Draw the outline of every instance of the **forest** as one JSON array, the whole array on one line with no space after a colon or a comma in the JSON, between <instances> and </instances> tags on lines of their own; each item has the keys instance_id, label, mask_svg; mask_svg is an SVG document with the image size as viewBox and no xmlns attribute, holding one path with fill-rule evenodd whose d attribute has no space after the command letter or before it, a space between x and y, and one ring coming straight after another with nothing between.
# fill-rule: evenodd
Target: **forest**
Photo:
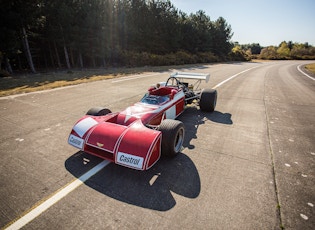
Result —
<instances>
[{"instance_id":1,"label":"forest","mask_svg":"<svg viewBox=\"0 0 315 230\"><path fill-rule=\"evenodd\" d=\"M284 42L277 47L262 47L258 44L241 45L231 42L233 34L231 26L223 17L213 20L201 10L189 15L176 8L169 0L1 0L0 15L0 53L1 71L10 74L22 71L27 71L31 72L67 69L101 68L121 66L129 67L143 66L177 65L184 64L216 62L221 61L248 60L252 58L273 59L315 59L315 48L310 45Z\"/></svg>"}]
</instances>

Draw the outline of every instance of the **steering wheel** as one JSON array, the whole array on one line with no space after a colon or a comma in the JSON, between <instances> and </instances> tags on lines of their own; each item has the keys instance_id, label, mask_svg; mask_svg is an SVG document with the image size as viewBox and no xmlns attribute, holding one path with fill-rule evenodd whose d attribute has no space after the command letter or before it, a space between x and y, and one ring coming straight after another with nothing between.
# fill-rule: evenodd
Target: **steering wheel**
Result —
<instances>
[{"instance_id":1,"label":"steering wheel","mask_svg":"<svg viewBox=\"0 0 315 230\"><path fill-rule=\"evenodd\" d=\"M175 77L172 76L168 78L166 82L165 86L173 86L179 88L180 88L181 85L184 89L186 86Z\"/></svg>"}]
</instances>

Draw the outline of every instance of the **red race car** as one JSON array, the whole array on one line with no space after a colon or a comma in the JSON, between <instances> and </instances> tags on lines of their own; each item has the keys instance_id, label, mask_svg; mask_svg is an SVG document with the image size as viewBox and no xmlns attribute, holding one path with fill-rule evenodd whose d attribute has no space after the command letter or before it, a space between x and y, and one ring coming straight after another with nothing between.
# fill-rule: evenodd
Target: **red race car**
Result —
<instances>
[{"instance_id":1,"label":"red race car","mask_svg":"<svg viewBox=\"0 0 315 230\"><path fill-rule=\"evenodd\" d=\"M120 112L112 113L109 109L103 108L91 108L74 126L69 136L68 141L69 144L83 151L101 158L109 160L123 166L139 170L146 170L153 166L159 159L161 154L169 156L175 156L181 151L184 140L185 128L181 121L175 120L184 110L187 105L194 103L198 105L201 110L211 112L215 109L217 98L217 91L213 89L198 89L202 80L208 82L210 75L206 74L177 72L171 75L166 82L159 83L154 87L150 87L148 91L140 101ZM194 84L189 83L194 80Z\"/></svg>"}]
</instances>

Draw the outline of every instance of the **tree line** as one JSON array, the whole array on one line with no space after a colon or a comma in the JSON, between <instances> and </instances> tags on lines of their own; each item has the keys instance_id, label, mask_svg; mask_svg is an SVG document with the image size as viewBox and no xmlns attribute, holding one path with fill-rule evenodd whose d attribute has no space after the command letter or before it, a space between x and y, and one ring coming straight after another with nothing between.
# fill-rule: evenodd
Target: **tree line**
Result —
<instances>
[{"instance_id":1,"label":"tree line","mask_svg":"<svg viewBox=\"0 0 315 230\"><path fill-rule=\"evenodd\" d=\"M263 47L258 43L256 43L241 45L235 42L232 49L232 54L240 60L262 59L269 60L315 60L315 47L308 44L308 42L303 43L299 43L290 41L289 42L283 41L277 46L273 46Z\"/></svg>"},{"instance_id":2,"label":"tree line","mask_svg":"<svg viewBox=\"0 0 315 230\"><path fill-rule=\"evenodd\" d=\"M263 47L256 43L245 45L230 42L233 35L231 27L224 18L220 17L213 21L202 10L189 15L179 10L168 0L1 0L0 11L0 71L5 70L10 73L22 70L27 70L34 73L39 70L69 69L76 68L93 68L113 66L139 66L168 65L236 60L241 61L253 58L272 59L315 59L314 47L310 45L287 42L283 42L277 47L273 46Z\"/></svg>"},{"instance_id":3,"label":"tree line","mask_svg":"<svg viewBox=\"0 0 315 230\"><path fill-rule=\"evenodd\" d=\"M293 59L304 60L315 60L315 47L311 46L307 42L303 43L294 43L291 41L288 42L284 41L280 43L278 47L274 46L270 46L263 49L261 51L258 57L261 59L283 60L289 60Z\"/></svg>"},{"instance_id":4,"label":"tree line","mask_svg":"<svg viewBox=\"0 0 315 230\"><path fill-rule=\"evenodd\" d=\"M0 52L1 68L5 69L10 72L17 70L28 69L35 73L39 69L83 68L121 65L126 66L180 64L215 61L228 56L232 46L230 40L233 34L230 26L222 16L213 22L203 10L189 15L179 10L168 0L2 0L0 10Z\"/></svg>"}]
</instances>

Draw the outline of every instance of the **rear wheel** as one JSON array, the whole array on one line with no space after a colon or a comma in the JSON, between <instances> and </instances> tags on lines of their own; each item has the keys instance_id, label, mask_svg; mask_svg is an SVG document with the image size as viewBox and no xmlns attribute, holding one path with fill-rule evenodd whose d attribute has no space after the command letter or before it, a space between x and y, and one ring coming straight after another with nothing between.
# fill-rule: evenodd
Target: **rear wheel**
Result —
<instances>
[{"instance_id":1,"label":"rear wheel","mask_svg":"<svg viewBox=\"0 0 315 230\"><path fill-rule=\"evenodd\" d=\"M101 107L94 107L96 108L91 108L86 114L86 115L97 116L103 116L108 114L112 112L109 109Z\"/></svg>"},{"instance_id":2,"label":"rear wheel","mask_svg":"<svg viewBox=\"0 0 315 230\"><path fill-rule=\"evenodd\" d=\"M201 94L199 104L201 110L204 111L208 112L212 112L215 110L217 99L217 91L213 89L204 89Z\"/></svg>"},{"instance_id":3,"label":"rear wheel","mask_svg":"<svg viewBox=\"0 0 315 230\"><path fill-rule=\"evenodd\" d=\"M159 129L162 133L162 145L161 143L162 150L162 155L173 157L175 156L181 151L184 140L184 135L185 131L183 123L177 120L166 119L161 122Z\"/></svg>"}]
</instances>

